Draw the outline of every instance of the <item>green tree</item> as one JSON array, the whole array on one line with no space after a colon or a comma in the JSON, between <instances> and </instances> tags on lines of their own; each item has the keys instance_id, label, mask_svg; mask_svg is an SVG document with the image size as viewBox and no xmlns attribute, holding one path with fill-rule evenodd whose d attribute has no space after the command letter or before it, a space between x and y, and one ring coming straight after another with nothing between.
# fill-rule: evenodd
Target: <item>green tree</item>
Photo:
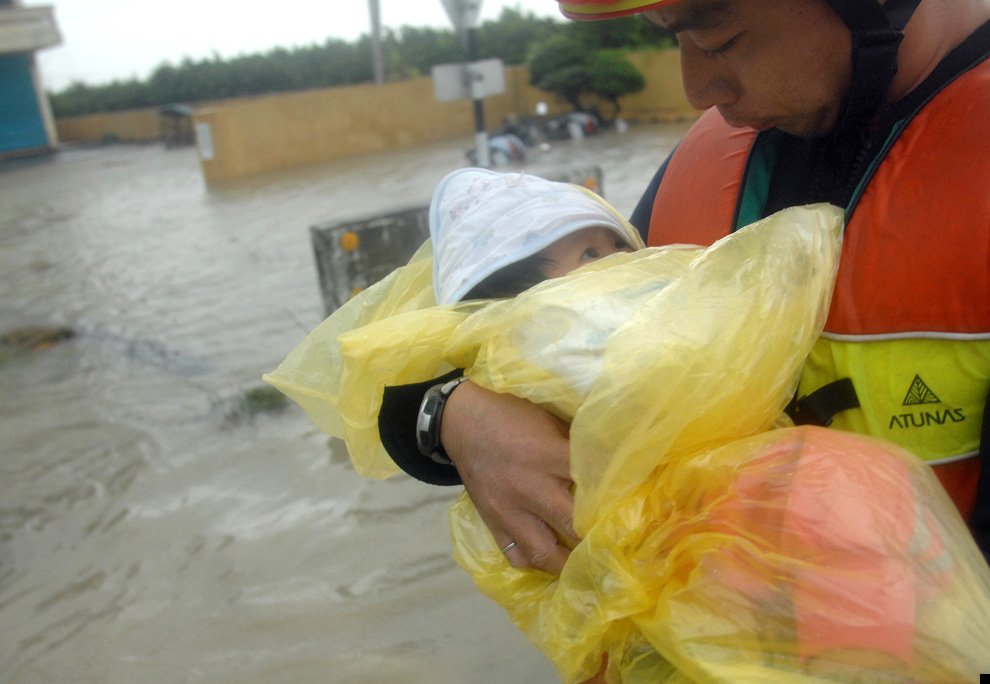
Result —
<instances>
[{"instance_id":1,"label":"green tree","mask_svg":"<svg viewBox=\"0 0 990 684\"><path fill-rule=\"evenodd\" d=\"M590 55L583 45L564 35L557 35L537 45L530 54L527 64L530 74L530 84L555 95L568 103L576 110L582 109L581 97L587 90L590 83Z\"/></svg>"},{"instance_id":2,"label":"green tree","mask_svg":"<svg viewBox=\"0 0 990 684\"><path fill-rule=\"evenodd\" d=\"M325 43L289 49L283 48L225 59L216 54L203 60L183 59L177 64L168 61L158 66L146 81L133 80L100 85L74 83L61 92L50 94L54 114L61 116L180 103L188 103L273 92L372 82L371 39L367 34L352 43L330 38ZM587 58L598 49L640 47L658 42L658 28L637 18L605 22L571 22L542 18L507 7L497 20L483 22L478 31L481 58L499 58L509 65L524 64L536 47L568 38L582 46L581 61L574 61L570 66L584 65L580 70L561 63L543 70L543 88L559 94L578 108L581 97L590 88L606 92L604 85L592 86ZM467 52L453 31L403 26L382 36L388 80L428 75L435 64L465 61ZM552 61L550 52L541 60Z\"/></svg>"},{"instance_id":3,"label":"green tree","mask_svg":"<svg viewBox=\"0 0 990 684\"><path fill-rule=\"evenodd\" d=\"M481 58L500 58L508 65L521 65L526 63L529 51L536 45L564 32L566 24L552 19L535 17L531 14L525 14L516 9L504 8L497 21L486 21L478 28L479 48Z\"/></svg>"},{"instance_id":4,"label":"green tree","mask_svg":"<svg viewBox=\"0 0 990 684\"><path fill-rule=\"evenodd\" d=\"M576 110L583 110L585 96L596 96L611 103L617 116L620 109L619 98L623 95L641 90L645 85L645 78L625 57L621 49L591 49L571 35L558 35L538 45L531 54L528 63L531 84L552 93L567 102Z\"/></svg>"},{"instance_id":5,"label":"green tree","mask_svg":"<svg viewBox=\"0 0 990 684\"><path fill-rule=\"evenodd\" d=\"M416 28L403 26L397 32L387 31L384 46L387 56L388 73L391 80L429 75L433 66L437 64L461 62L466 60L466 53L453 32L427 28Z\"/></svg>"},{"instance_id":6,"label":"green tree","mask_svg":"<svg viewBox=\"0 0 990 684\"><path fill-rule=\"evenodd\" d=\"M640 91L645 87L645 79L640 71L631 63L627 60L621 50L600 50L593 55L588 66L589 76L588 90L594 94L611 103L614 108L613 117L617 118L621 108L618 100L624 95Z\"/></svg>"}]
</instances>

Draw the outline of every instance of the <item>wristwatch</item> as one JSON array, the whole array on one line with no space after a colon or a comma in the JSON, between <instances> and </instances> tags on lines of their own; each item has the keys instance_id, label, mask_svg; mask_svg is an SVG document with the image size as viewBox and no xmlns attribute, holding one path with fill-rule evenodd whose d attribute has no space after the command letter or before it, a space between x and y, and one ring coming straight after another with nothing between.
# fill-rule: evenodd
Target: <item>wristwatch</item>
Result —
<instances>
[{"instance_id":1,"label":"wristwatch","mask_svg":"<svg viewBox=\"0 0 990 684\"><path fill-rule=\"evenodd\" d=\"M418 449L424 456L428 456L435 462L445 465L453 465L440 442L440 428L442 415L447 400L455 388L468 378L462 376L441 384L435 385L427 390L421 403L416 423L416 438Z\"/></svg>"}]
</instances>

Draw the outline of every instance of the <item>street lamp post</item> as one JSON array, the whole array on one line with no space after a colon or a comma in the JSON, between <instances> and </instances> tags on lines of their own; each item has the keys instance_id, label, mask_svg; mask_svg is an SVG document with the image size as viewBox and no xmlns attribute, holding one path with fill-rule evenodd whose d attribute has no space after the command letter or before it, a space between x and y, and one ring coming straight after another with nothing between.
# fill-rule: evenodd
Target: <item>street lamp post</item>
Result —
<instances>
[{"instance_id":1,"label":"street lamp post","mask_svg":"<svg viewBox=\"0 0 990 684\"><path fill-rule=\"evenodd\" d=\"M381 27L380 0L368 0L369 4L370 21L371 27L372 61L373 66L374 82L378 85L384 84L384 71L381 46Z\"/></svg>"}]
</instances>

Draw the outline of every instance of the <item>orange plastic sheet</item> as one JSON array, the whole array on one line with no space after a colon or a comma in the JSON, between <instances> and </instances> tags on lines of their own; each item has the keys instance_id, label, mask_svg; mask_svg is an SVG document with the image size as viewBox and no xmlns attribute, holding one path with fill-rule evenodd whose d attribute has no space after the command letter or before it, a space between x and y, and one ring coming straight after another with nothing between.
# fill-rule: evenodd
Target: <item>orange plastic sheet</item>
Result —
<instances>
[{"instance_id":1,"label":"orange plastic sheet","mask_svg":"<svg viewBox=\"0 0 990 684\"><path fill-rule=\"evenodd\" d=\"M559 577L509 566L466 495L450 511L455 559L557 668L564 682L579 682L597 673L606 655L611 682L973 681L976 673L990 671L990 573L960 518L926 466L914 457L867 438L812 428L775 428L826 315L841 243L842 211L825 204L786 210L705 248L665 248L618 254L504 301L429 306L429 245L400 271L338 311L307 337L267 379L299 403L322 430L346 440L355 468L373 478L396 472L378 440L377 417L383 386L425 380L457 366L481 386L527 398L571 422L572 477L575 483L575 526L582 538Z\"/></svg>"}]
</instances>

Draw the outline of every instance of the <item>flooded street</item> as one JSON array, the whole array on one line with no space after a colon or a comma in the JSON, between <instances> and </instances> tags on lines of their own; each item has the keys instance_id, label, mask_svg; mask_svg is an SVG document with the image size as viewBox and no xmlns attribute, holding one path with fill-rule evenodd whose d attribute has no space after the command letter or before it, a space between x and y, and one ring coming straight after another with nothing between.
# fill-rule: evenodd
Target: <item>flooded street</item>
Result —
<instances>
[{"instance_id":1,"label":"flooded street","mask_svg":"<svg viewBox=\"0 0 990 684\"><path fill-rule=\"evenodd\" d=\"M252 414L240 401L323 316L308 227L315 223L362 217L428 202L433 186L445 173L467 164L461 140L346 160L216 188L205 187L194 150L149 145L66 149L52 158L0 163L0 334L28 326L64 326L76 336L47 348L6 353L0 362L0 683L375 683L380 682L501 684L555 682L553 670L451 561L445 511L459 492L397 477L385 482L365 481L351 470L343 446L318 432L298 408ZM606 197L627 215L686 125L645 125L577 141L557 142L549 153L532 152L527 171L600 164Z\"/></svg>"}]
</instances>

